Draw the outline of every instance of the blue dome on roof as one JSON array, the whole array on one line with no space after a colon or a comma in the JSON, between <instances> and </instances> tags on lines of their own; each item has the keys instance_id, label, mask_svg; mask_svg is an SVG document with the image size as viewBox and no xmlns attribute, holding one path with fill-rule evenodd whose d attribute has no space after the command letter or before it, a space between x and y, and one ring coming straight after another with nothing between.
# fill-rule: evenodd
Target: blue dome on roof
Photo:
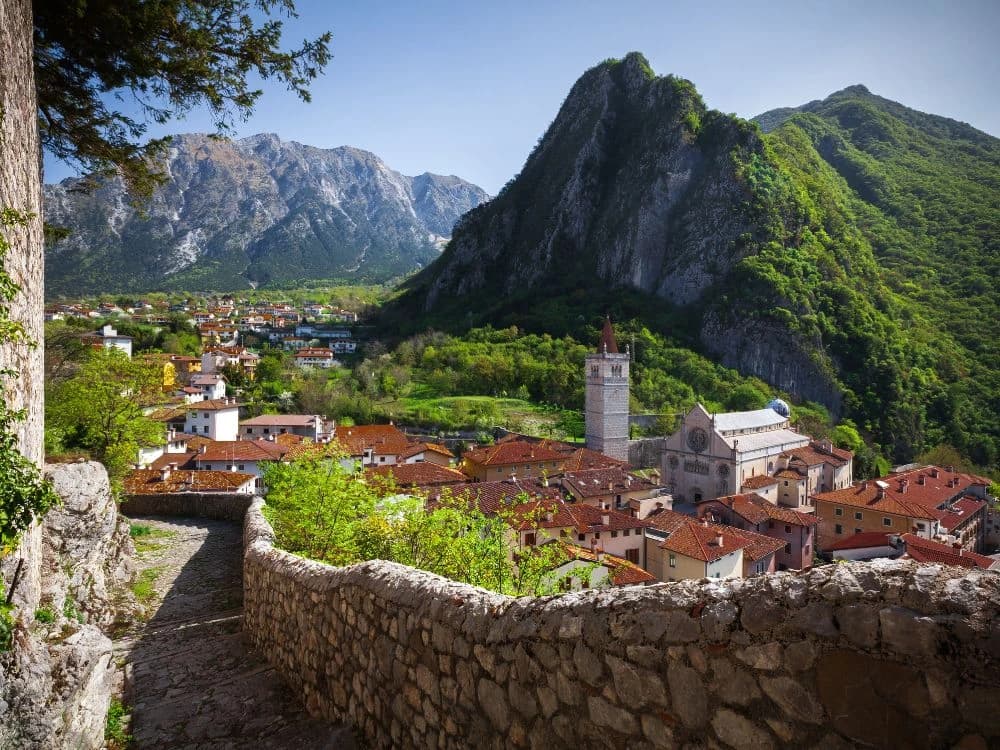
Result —
<instances>
[{"instance_id":1,"label":"blue dome on roof","mask_svg":"<svg viewBox=\"0 0 1000 750\"><path fill-rule=\"evenodd\" d=\"M766 408L772 409L773 410L782 416L787 418L790 417L790 408L787 402L778 398L776 398L769 401Z\"/></svg>"}]
</instances>

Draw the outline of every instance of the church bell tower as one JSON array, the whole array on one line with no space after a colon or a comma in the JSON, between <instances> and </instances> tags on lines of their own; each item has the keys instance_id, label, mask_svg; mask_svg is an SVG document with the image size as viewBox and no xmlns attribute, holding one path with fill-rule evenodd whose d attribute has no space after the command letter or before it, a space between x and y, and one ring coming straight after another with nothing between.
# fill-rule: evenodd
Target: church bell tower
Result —
<instances>
[{"instance_id":1,"label":"church bell tower","mask_svg":"<svg viewBox=\"0 0 1000 750\"><path fill-rule=\"evenodd\" d=\"M622 461L628 461L629 425L629 352L619 353L610 319L606 318L597 352L588 354L585 359L586 390L585 395L585 417L586 447Z\"/></svg>"}]
</instances>

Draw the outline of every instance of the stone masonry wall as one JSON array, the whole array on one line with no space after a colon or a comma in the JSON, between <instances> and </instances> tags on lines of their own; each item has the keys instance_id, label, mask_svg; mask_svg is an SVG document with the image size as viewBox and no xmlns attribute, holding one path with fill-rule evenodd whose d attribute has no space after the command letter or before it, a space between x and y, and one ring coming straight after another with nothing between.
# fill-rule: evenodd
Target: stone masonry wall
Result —
<instances>
[{"instance_id":1,"label":"stone masonry wall","mask_svg":"<svg viewBox=\"0 0 1000 750\"><path fill-rule=\"evenodd\" d=\"M788 573L745 580L704 581L568 594L559 597L512 599L381 560L338 569L277 550L258 499L251 508L244 525L245 633L301 696L312 714L353 723L372 747L595 747L880 748L997 747L1000 737L1000 635L1000 574L896 561L825 566L800 575Z\"/></svg>"},{"instance_id":2,"label":"stone masonry wall","mask_svg":"<svg viewBox=\"0 0 1000 750\"><path fill-rule=\"evenodd\" d=\"M188 517L199 517L242 522L253 498L251 495L228 493L186 493L166 495L137 495L127 496L119 508L123 514L129 517L153 515Z\"/></svg>"}]
</instances>

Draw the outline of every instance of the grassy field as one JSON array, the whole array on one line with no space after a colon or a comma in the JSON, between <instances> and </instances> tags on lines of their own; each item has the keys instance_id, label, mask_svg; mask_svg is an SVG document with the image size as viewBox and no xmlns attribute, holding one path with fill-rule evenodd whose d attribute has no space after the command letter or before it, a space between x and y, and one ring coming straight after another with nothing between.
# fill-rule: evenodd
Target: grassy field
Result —
<instances>
[{"instance_id":1,"label":"grassy field","mask_svg":"<svg viewBox=\"0 0 1000 750\"><path fill-rule=\"evenodd\" d=\"M514 398L475 395L467 396L437 396L430 388L416 383L407 395L395 401L380 403L378 407L394 420L404 424L434 427L446 431L462 429L487 429L497 426L531 435L561 439L583 438L582 416L576 412Z\"/></svg>"}]
</instances>

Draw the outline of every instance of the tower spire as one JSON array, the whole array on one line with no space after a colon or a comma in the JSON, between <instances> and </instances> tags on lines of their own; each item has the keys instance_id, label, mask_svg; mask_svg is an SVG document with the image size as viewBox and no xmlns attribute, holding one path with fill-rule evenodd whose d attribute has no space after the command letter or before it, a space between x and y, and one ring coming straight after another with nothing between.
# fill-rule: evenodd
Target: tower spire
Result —
<instances>
[{"instance_id":1,"label":"tower spire","mask_svg":"<svg viewBox=\"0 0 1000 750\"><path fill-rule=\"evenodd\" d=\"M600 345L598 349L598 353L610 353L615 354L619 353L613 328L609 316L606 316L602 331Z\"/></svg>"}]
</instances>

